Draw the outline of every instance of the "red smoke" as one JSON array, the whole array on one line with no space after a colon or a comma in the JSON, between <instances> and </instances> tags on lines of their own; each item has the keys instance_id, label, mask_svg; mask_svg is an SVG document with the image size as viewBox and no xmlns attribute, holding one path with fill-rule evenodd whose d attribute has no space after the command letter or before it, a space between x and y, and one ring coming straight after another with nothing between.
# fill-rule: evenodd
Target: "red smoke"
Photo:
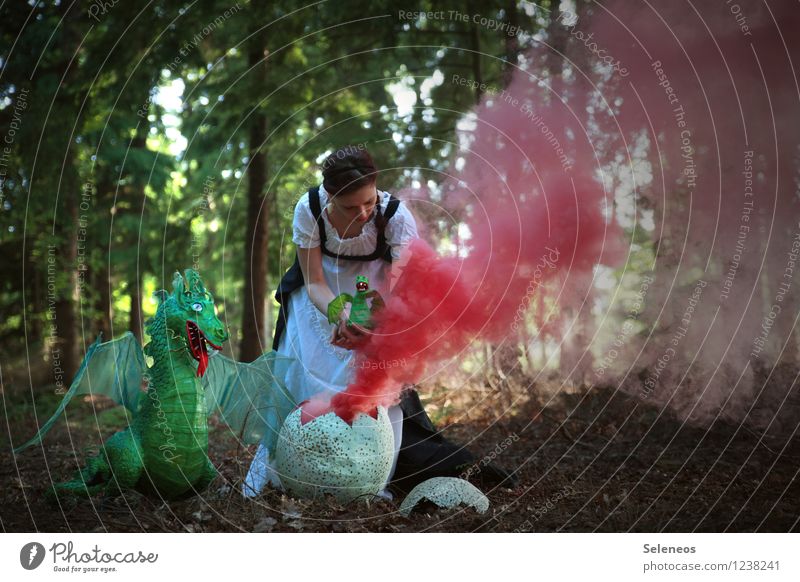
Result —
<instances>
[{"instance_id":1,"label":"red smoke","mask_svg":"<svg viewBox=\"0 0 800 582\"><path fill-rule=\"evenodd\" d=\"M792 386L770 387L758 382L754 370L768 370L781 357L797 364L796 330L800 269L791 254L800 235L798 81L800 11L790 2L689 4L664 1L640 4L617 2L589 5L577 18L550 25L521 62L505 92L488 90L460 130L450 178L443 185L441 198L429 198L469 227L465 257L440 257L421 240L409 248L408 262L369 343L359 350L356 381L330 403L342 418L396 402L401 385L419 380L428 364L457 355L476 339L498 342L509 336L530 302L536 307L537 327L561 339L561 370L577 382L618 384L647 401L667 405L697 420L721 416L766 425L785 402ZM596 285L594 265L618 266L611 289ZM553 293L561 318L546 324L542 317L544 293ZM388 366L391 360L404 360L404 365Z\"/></svg>"},{"instance_id":2,"label":"red smoke","mask_svg":"<svg viewBox=\"0 0 800 582\"><path fill-rule=\"evenodd\" d=\"M778 410L788 413L784 400L792 386L768 386L763 379L778 360L797 365L796 321L799 280L795 272L785 277L795 236L800 235L800 200L797 195L800 96L796 66L800 59L800 44L794 32L800 24L798 5L789 2L657 3L651 5L610 4L586 19L598 43L623 60L631 75L608 90L608 101L618 103L616 117L630 143L637 131L650 145L641 157L648 164L652 180L638 180L640 206L653 212L653 260L650 284L638 320L642 335L628 340L604 381L615 380L645 401L671 406L683 416L706 422L719 417L766 427ZM608 339L620 325L613 317L597 340L598 352L609 353ZM772 305L779 305L777 317L770 317ZM629 288L642 289L642 277ZM788 293L781 295L781 285L789 284ZM600 381L595 373L587 380Z\"/></svg>"},{"instance_id":3,"label":"red smoke","mask_svg":"<svg viewBox=\"0 0 800 582\"><path fill-rule=\"evenodd\" d=\"M464 168L445 188L448 203L463 203L464 222L470 229L466 257L440 256L420 239L408 247L404 270L377 321L374 335L359 352L356 378L346 391L334 396L330 405L338 415L349 422L356 413L395 403L403 383L414 383L423 375L427 364L456 356L476 339L499 341L509 334L545 282L560 274L565 281L571 273L590 272L594 263L611 261L619 236L607 211L606 195L600 183L592 177L591 163L565 171L543 132L528 120L519 107L497 101L481 105L477 110L478 121L470 148L463 152ZM568 143L564 131L571 113L560 104L536 108L562 144ZM519 131L524 123L530 126L524 131ZM404 365L391 365L400 359Z\"/></svg>"}]
</instances>

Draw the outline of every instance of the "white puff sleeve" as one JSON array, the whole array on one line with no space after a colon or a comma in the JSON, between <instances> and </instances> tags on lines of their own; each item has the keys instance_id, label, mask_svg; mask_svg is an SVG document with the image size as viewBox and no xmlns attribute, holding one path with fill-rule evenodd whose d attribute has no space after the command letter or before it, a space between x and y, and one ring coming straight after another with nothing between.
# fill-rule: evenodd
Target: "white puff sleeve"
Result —
<instances>
[{"instance_id":1,"label":"white puff sleeve","mask_svg":"<svg viewBox=\"0 0 800 582\"><path fill-rule=\"evenodd\" d=\"M293 221L293 233L292 240L298 247L306 249L320 246L320 236L318 224L315 220L309 204L309 195L307 191L298 201L295 207Z\"/></svg>"},{"instance_id":2,"label":"white puff sleeve","mask_svg":"<svg viewBox=\"0 0 800 582\"><path fill-rule=\"evenodd\" d=\"M387 242L391 247L392 257L395 260L399 259L402 248L418 237L416 222L415 218L408 208L405 202L401 201L395 214L389 221L386 228L385 234Z\"/></svg>"}]
</instances>

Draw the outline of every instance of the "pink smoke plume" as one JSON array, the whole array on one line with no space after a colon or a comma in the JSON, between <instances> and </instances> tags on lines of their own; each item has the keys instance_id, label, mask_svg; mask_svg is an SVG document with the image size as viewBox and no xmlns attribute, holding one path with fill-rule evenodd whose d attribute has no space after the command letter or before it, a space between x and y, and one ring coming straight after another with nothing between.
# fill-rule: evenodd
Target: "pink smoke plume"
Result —
<instances>
[{"instance_id":1,"label":"pink smoke plume","mask_svg":"<svg viewBox=\"0 0 800 582\"><path fill-rule=\"evenodd\" d=\"M414 241L405 252L403 272L376 321L375 333L359 353L356 378L346 391L331 398L332 409L348 422L358 413L396 402L401 385L418 381L428 364L458 355L472 342L479 339L497 341L508 335L542 284L560 274L569 279L571 273L591 273L593 265L620 259L619 234L609 211L609 201L601 183L593 175L594 167L589 163L565 169L552 145L552 135L528 120L518 104L494 100L477 107L477 127L471 134L473 141L464 153L464 169L445 186L449 204L462 203L470 236L465 257L437 255L423 240ZM573 114L559 101L538 105L536 110L565 147L568 139L564 132ZM572 146L590 152L591 144L578 138ZM380 366L388 358L405 361L404 366ZM512 82L510 92L527 79ZM526 131L519 131L522 123L530 124Z\"/></svg>"},{"instance_id":2,"label":"pink smoke plume","mask_svg":"<svg viewBox=\"0 0 800 582\"><path fill-rule=\"evenodd\" d=\"M636 7L613 2L585 19L607 53L619 56L630 74L614 87L608 98L627 140L648 145L632 155L642 161L629 172L638 173L637 204L651 213L654 255L647 271L630 285L642 299L642 307L626 314L626 321L637 321L639 333L623 342L618 359L610 364L608 375L590 374L589 381L613 381L645 401L671 407L683 417L706 423L719 418L766 427L780 414L797 419L799 410L787 400L793 383L769 371L778 362L797 364L796 322L798 281L792 281L800 218L797 188L800 133L797 116L800 95L795 64L800 62L800 43L794 33L800 23L800 12L789 2L689 4L660 2ZM612 353L609 339L619 328L619 319L612 319L606 333L596 340L602 354Z\"/></svg>"},{"instance_id":3,"label":"pink smoke plume","mask_svg":"<svg viewBox=\"0 0 800 582\"><path fill-rule=\"evenodd\" d=\"M443 185L440 203L469 228L464 256L439 256L422 240L410 246L404 271L376 324L375 334L360 351L355 382L329 403L342 418L396 402L399 388L420 378L429 364L457 355L474 340L499 341L509 335L530 303L536 310L537 327L561 341L561 369L579 383L617 385L646 401L673 408L685 417L703 421L721 417L768 426L779 409L785 415L794 383L776 386L763 381L778 360L797 362L795 261L800 257L800 199L797 195L800 124L796 123L800 86L793 64L800 62L799 12L791 3L749 4L707 4L610 2L590 5L577 15L561 14L526 52L506 89L489 87L459 133L450 179ZM545 322L542 315L544 293L550 293L557 303L560 320ZM597 265L616 268L611 289L597 285ZM404 366L378 366L389 358L405 361Z\"/></svg>"}]
</instances>

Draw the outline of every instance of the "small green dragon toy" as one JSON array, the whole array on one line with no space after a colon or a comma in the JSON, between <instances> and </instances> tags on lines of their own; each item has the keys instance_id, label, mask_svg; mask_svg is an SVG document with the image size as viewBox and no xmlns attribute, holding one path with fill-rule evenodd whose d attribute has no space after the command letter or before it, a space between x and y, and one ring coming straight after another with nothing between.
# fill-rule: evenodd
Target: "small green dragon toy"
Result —
<instances>
[{"instance_id":1,"label":"small green dragon toy","mask_svg":"<svg viewBox=\"0 0 800 582\"><path fill-rule=\"evenodd\" d=\"M348 325L354 324L370 329L372 325L372 315L385 306L383 299L377 291L370 291L367 277L360 275L356 279L356 292L355 296L345 293L340 294L330 302L327 308L327 315L329 323L336 324L342 311L347 303L351 303ZM367 304L367 299L371 299L371 306Z\"/></svg>"},{"instance_id":2,"label":"small green dragon toy","mask_svg":"<svg viewBox=\"0 0 800 582\"><path fill-rule=\"evenodd\" d=\"M218 351L229 336L216 314L213 298L195 270L185 269L185 278L178 272L174 274L172 295L163 290L155 292L160 306L146 327L151 340L143 350L133 334L129 332L117 339L101 344L102 333L89 348L77 374L59 407L33 438L14 450L15 454L40 441L76 394L106 395L125 406L131 414L129 426L108 438L97 455L89 458L84 469L77 472L72 480L54 485L45 493L50 499L60 494L91 496L98 493L117 494L129 488L171 499L188 496L205 488L218 473L208 457L208 415L216 411L243 442L256 443L264 439L269 449L273 451L281 424L296 404L282 383L286 367L291 360L269 351L252 363L235 362L217 351L209 355L208 346ZM147 379L147 389L141 389Z\"/></svg>"}]
</instances>

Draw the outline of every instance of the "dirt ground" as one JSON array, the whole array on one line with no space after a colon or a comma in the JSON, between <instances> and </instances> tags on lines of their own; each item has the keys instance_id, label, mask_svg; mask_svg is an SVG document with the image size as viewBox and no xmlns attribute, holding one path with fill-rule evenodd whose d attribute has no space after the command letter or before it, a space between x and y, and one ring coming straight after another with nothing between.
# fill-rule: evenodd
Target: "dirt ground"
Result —
<instances>
[{"instance_id":1,"label":"dirt ground","mask_svg":"<svg viewBox=\"0 0 800 582\"><path fill-rule=\"evenodd\" d=\"M472 412L465 418L452 413L431 415L449 438L467 445L479 461L469 478L490 498L490 509L482 515L469 508L443 510L426 503L408 517L399 514L400 495L393 502L378 498L342 506L330 500L310 502L291 498L271 488L254 500L241 498L241 485L256 447L242 448L218 426L212 426L210 455L221 475L201 497L167 503L132 492L120 497L60 501L60 505L47 505L42 494L52 481L69 478L83 458L83 449L98 443L120 426L118 413L95 402L81 403L49 433L43 447L32 447L16 458L10 453L9 433L17 444L35 432L31 406L11 405L13 393L4 392L4 415L8 431L1 443L0 525L5 532L239 532L473 532L553 531L783 532L800 530L800 441L796 428L777 435L761 435L746 426L716 423L709 427L691 426L678 421L674 416L612 388L596 388L555 396L546 407L534 397L497 416ZM514 489L482 487L480 470L483 459L514 471L520 482Z\"/></svg>"}]
</instances>

